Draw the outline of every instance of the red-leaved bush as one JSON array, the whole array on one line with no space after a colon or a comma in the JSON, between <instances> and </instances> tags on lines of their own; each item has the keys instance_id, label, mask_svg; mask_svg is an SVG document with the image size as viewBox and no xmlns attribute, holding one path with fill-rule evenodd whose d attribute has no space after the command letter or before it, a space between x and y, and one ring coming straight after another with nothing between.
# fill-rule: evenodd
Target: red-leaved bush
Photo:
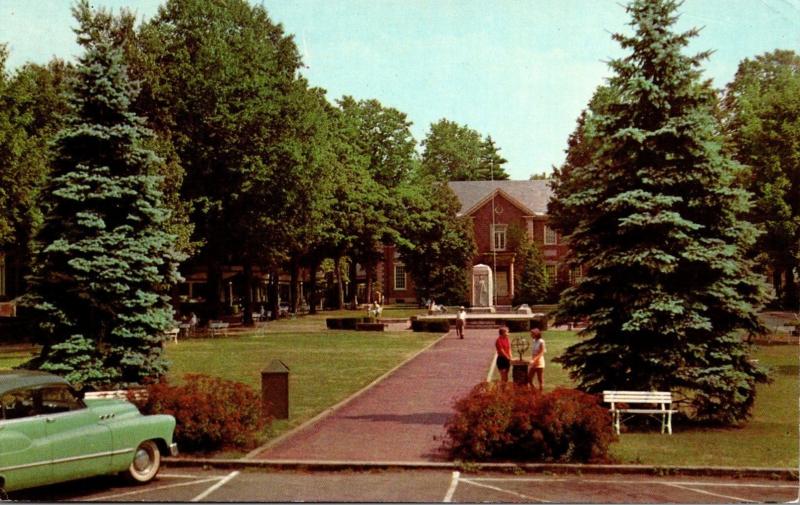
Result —
<instances>
[{"instance_id":1,"label":"red-leaved bush","mask_svg":"<svg viewBox=\"0 0 800 505\"><path fill-rule=\"evenodd\" d=\"M576 390L559 388L542 396L530 388L498 383L483 383L478 385L465 397L455 403L456 414L446 423L447 437L443 445L452 457L465 460L506 460L529 461L592 462L608 461L609 444L617 439L611 428L611 417L607 409L600 405L597 397Z\"/></svg>"},{"instance_id":2,"label":"red-leaved bush","mask_svg":"<svg viewBox=\"0 0 800 505\"><path fill-rule=\"evenodd\" d=\"M257 435L267 421L262 415L260 396L255 390L246 384L201 374L186 374L182 385L171 385L164 381L148 386L146 403L138 405L143 414L169 414L177 418L174 438L182 452L206 452L226 448L250 448L257 442Z\"/></svg>"}]
</instances>

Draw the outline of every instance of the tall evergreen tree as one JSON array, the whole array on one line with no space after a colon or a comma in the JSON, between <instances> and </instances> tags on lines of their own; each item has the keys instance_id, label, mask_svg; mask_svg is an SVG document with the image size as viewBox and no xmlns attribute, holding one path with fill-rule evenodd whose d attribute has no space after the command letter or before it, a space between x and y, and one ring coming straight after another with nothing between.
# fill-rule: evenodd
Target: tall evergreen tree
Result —
<instances>
[{"instance_id":1,"label":"tall evergreen tree","mask_svg":"<svg viewBox=\"0 0 800 505\"><path fill-rule=\"evenodd\" d=\"M158 177L153 175L153 165L160 160L142 145L150 135L142 119L128 110L137 90L128 78L122 56L107 36L92 32L84 21L91 17L88 1L81 1L73 10L81 25L76 31L85 52L79 61L67 124L57 137L57 153L51 180L43 196L51 203L42 229L37 238L38 249L28 302L38 320L38 338L43 347L40 356L27 365L56 373L71 381L98 386L122 386L144 382L165 372L167 364L162 354L164 331L171 324L172 312L167 291L179 278L176 267L180 258L173 248L174 237L164 231L169 215L163 206Z\"/></svg>"},{"instance_id":2,"label":"tall evergreen tree","mask_svg":"<svg viewBox=\"0 0 800 505\"><path fill-rule=\"evenodd\" d=\"M701 82L699 66L709 53L687 56L681 53L698 31L673 32L678 4L675 0L634 0L628 7L633 35L613 35L629 55L611 62L610 101L585 119L586 146L593 146L585 163L579 163L557 175L556 203L550 210L554 225L567 235L573 252L571 262L588 270L583 281L564 292L558 311L559 320L569 320L589 316L590 324L582 335L589 338L569 347L561 360L582 389L595 392L605 389L674 390L687 413L697 419L729 423L746 419L755 399L755 383L766 376L751 362L738 330L753 332L762 329L754 309L763 299L763 288L742 253L756 238L755 228L740 217L749 207L749 193L732 187L733 162L722 155L712 108L716 98L708 82Z\"/></svg>"}]
</instances>

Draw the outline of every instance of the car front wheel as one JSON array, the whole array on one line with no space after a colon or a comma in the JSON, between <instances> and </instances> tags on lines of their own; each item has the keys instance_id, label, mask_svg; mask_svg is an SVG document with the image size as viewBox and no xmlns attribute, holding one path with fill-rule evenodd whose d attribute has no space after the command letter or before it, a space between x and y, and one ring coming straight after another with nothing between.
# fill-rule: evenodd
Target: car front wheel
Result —
<instances>
[{"instance_id":1,"label":"car front wheel","mask_svg":"<svg viewBox=\"0 0 800 505\"><path fill-rule=\"evenodd\" d=\"M153 440L143 441L137 448L132 461L127 472L127 477L135 483L146 483L153 479L159 471L161 455L156 444Z\"/></svg>"}]
</instances>

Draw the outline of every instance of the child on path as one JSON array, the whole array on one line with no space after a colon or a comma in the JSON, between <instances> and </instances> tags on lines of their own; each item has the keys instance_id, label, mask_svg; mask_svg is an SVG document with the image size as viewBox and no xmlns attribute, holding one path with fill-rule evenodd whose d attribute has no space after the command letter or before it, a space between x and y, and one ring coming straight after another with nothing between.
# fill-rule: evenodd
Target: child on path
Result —
<instances>
[{"instance_id":1,"label":"child on path","mask_svg":"<svg viewBox=\"0 0 800 505\"><path fill-rule=\"evenodd\" d=\"M529 380L532 386L535 377L538 382L540 392L543 392L543 371L545 366L544 355L546 351L545 342L541 337L541 332L539 328L534 328L529 331L533 340L531 351L532 358L529 368Z\"/></svg>"},{"instance_id":2,"label":"child on path","mask_svg":"<svg viewBox=\"0 0 800 505\"><path fill-rule=\"evenodd\" d=\"M508 336L509 329L504 326L499 329L499 335L495 343L497 354L496 364L501 376L501 382L505 383L508 382L508 375L510 367L511 354L510 347L510 342Z\"/></svg>"}]
</instances>

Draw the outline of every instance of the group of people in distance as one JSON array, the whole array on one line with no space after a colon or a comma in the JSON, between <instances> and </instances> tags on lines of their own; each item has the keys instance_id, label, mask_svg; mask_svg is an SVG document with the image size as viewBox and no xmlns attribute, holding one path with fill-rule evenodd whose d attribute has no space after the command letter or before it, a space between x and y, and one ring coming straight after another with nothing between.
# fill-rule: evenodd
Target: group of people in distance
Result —
<instances>
[{"instance_id":1,"label":"group of people in distance","mask_svg":"<svg viewBox=\"0 0 800 505\"><path fill-rule=\"evenodd\" d=\"M535 378L538 383L539 392L543 391L543 373L545 365L544 356L546 351L545 342L541 335L541 331L537 328L532 328L530 332L532 340L531 351L531 360L528 367L528 381L532 386ZM500 374L502 382L508 382L508 375L511 364L511 353L510 342L508 337L509 329L504 326L499 329L499 335L495 342L497 354L496 364Z\"/></svg>"}]
</instances>

